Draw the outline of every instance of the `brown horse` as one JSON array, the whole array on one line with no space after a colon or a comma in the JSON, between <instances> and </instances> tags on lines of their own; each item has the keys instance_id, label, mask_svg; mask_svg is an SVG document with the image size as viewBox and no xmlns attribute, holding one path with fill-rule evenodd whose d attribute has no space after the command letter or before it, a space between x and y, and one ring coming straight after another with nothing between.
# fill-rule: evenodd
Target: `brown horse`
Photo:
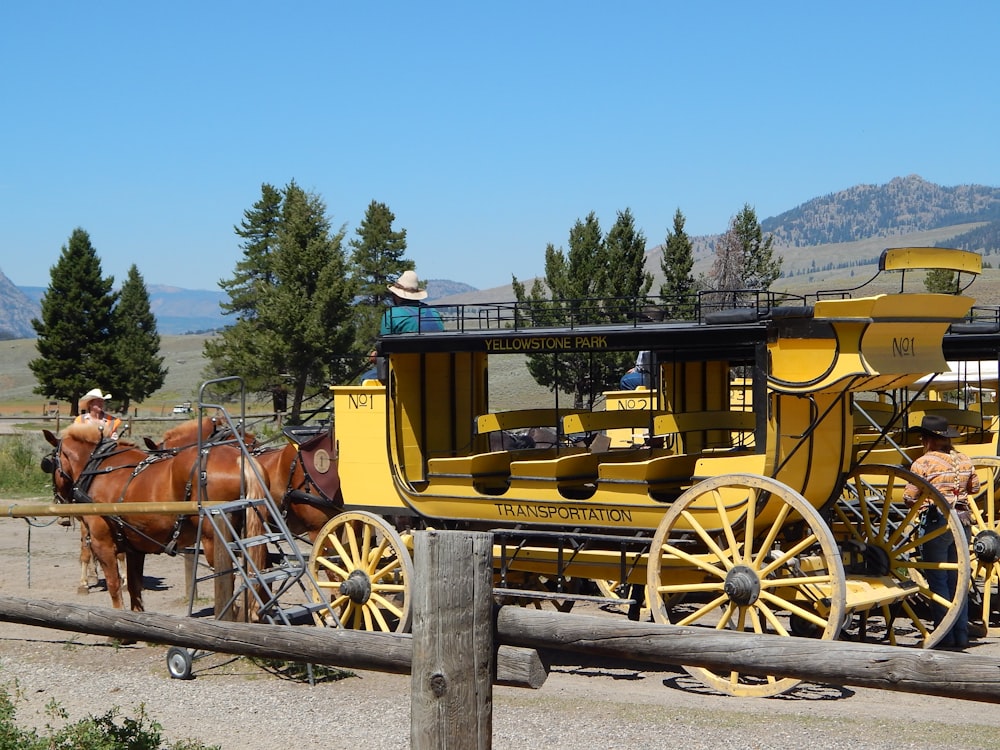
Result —
<instances>
[{"instance_id":1,"label":"brown horse","mask_svg":"<svg viewBox=\"0 0 1000 750\"><path fill-rule=\"evenodd\" d=\"M253 454L262 469L269 493L281 512L290 531L313 542L327 521L343 509L343 501L335 459L332 455L332 434L327 430L322 431L300 428L288 428L285 433L288 439L282 447L255 448ZM218 425L214 418L206 417L187 421L167 431L159 447L164 450L173 450L197 443L200 435L202 443L212 445L213 440L233 440L231 431ZM255 438L252 433L244 433L242 437L250 448L255 446Z\"/></svg>"},{"instance_id":2,"label":"brown horse","mask_svg":"<svg viewBox=\"0 0 1000 750\"><path fill-rule=\"evenodd\" d=\"M236 459L239 448L223 445L202 457L196 447L169 454L151 455L128 443L106 439L91 424L70 425L59 437L43 429L47 441L55 448L42 464L51 472L55 497L60 502L97 502L102 503L180 501L198 500L221 501L263 497L263 490L251 465ZM116 553L125 552L127 581L132 610L143 611L142 590L145 555L166 552L192 544L197 537L198 514L182 516L155 513L112 516L82 516L81 521L86 531L88 546L103 570L113 608L122 608L121 582L116 563ZM208 560L214 560L214 538L208 524L203 530L201 541ZM248 534L260 533L257 513L247 513Z\"/></svg>"}]
</instances>

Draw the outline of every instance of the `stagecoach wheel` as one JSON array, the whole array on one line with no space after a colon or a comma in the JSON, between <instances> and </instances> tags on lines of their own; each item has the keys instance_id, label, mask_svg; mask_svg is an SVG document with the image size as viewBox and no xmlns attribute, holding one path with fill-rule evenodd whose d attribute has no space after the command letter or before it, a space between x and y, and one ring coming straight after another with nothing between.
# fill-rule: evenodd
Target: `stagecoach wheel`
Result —
<instances>
[{"instance_id":1,"label":"stagecoach wheel","mask_svg":"<svg viewBox=\"0 0 1000 750\"><path fill-rule=\"evenodd\" d=\"M670 507L653 536L647 568L647 593L655 622L788 636L806 627L814 637L830 640L836 638L843 622L846 594L845 577L833 535L815 507L787 485L766 477L746 474L730 474L704 480L682 494ZM801 681L793 678L762 677L699 667L685 667L689 674L718 691L737 696L767 697L787 692Z\"/></svg>"},{"instance_id":2,"label":"stagecoach wheel","mask_svg":"<svg viewBox=\"0 0 1000 750\"><path fill-rule=\"evenodd\" d=\"M1000 459L993 457L974 457L973 461L981 484L980 491L969 500L973 516L970 553L972 584L969 613L970 622L981 622L985 628L989 628L994 608L1000 603L995 598L1000 592L1000 510L997 499L1000 486Z\"/></svg>"},{"instance_id":3,"label":"stagecoach wheel","mask_svg":"<svg viewBox=\"0 0 1000 750\"><path fill-rule=\"evenodd\" d=\"M891 645L931 648L942 640L960 614L957 604L968 590L970 577L967 538L958 518L942 495L926 480L899 466L863 464L854 468L847 477L843 491L833 507L831 525L843 551L847 572L858 585L870 586L869 609L859 609L862 626L859 638L873 632L871 618L881 616L885 628L881 638ZM923 544L942 535L951 535L958 551L958 562L935 562L924 559ZM950 598L933 593L928 582L928 573L955 574L957 578L956 594ZM921 508L932 505L948 524L926 532L921 523ZM903 490L911 482L920 492L912 508L903 504ZM935 610L941 622L934 626Z\"/></svg>"},{"instance_id":4,"label":"stagecoach wheel","mask_svg":"<svg viewBox=\"0 0 1000 750\"><path fill-rule=\"evenodd\" d=\"M188 680L193 678L193 658L190 652L186 649L178 647L172 647L168 650L166 658L168 670L171 677L175 679Z\"/></svg>"},{"instance_id":5,"label":"stagecoach wheel","mask_svg":"<svg viewBox=\"0 0 1000 750\"><path fill-rule=\"evenodd\" d=\"M396 530L380 517L363 511L349 511L335 516L324 526L315 541L309 565L313 577L319 587L319 594L313 598L324 597L345 628L379 632L407 632L410 626L411 610L411 589L414 573L409 550ZM326 620L330 615L321 611L316 615Z\"/></svg>"}]
</instances>

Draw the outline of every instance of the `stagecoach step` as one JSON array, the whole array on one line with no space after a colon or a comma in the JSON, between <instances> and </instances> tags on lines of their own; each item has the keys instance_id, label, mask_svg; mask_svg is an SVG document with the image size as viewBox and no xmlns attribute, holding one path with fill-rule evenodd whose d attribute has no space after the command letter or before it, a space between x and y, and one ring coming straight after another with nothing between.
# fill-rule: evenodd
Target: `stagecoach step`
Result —
<instances>
[{"instance_id":1,"label":"stagecoach step","mask_svg":"<svg viewBox=\"0 0 1000 750\"><path fill-rule=\"evenodd\" d=\"M273 532L251 537L242 538L229 543L230 549L237 550L286 541L286 537L283 533L277 532Z\"/></svg>"},{"instance_id":2,"label":"stagecoach step","mask_svg":"<svg viewBox=\"0 0 1000 750\"><path fill-rule=\"evenodd\" d=\"M248 576L258 583L268 585L301 575L302 569L300 566L288 566L262 571L255 575Z\"/></svg>"},{"instance_id":3,"label":"stagecoach step","mask_svg":"<svg viewBox=\"0 0 1000 750\"><path fill-rule=\"evenodd\" d=\"M616 598L591 595L562 593L536 590L501 588L493 588L494 597L515 598L521 598L562 601L587 602L602 605L619 605L628 606L638 603L632 599Z\"/></svg>"}]
</instances>

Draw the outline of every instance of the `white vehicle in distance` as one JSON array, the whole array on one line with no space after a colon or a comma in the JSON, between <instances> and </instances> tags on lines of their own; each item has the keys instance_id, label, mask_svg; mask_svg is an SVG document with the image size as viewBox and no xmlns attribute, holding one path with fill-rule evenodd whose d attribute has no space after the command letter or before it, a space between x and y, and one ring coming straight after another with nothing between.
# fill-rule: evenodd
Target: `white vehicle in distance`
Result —
<instances>
[{"instance_id":1,"label":"white vehicle in distance","mask_svg":"<svg viewBox=\"0 0 1000 750\"><path fill-rule=\"evenodd\" d=\"M172 413L175 414L190 414L192 411L192 406L190 402L184 402L184 403L173 406Z\"/></svg>"}]
</instances>

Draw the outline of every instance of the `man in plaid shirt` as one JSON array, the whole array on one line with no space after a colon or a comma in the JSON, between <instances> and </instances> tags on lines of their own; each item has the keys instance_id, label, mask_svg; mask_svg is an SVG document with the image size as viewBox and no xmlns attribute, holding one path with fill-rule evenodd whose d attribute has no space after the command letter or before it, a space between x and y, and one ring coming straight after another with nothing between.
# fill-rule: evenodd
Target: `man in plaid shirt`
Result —
<instances>
[{"instance_id":1,"label":"man in plaid shirt","mask_svg":"<svg viewBox=\"0 0 1000 750\"><path fill-rule=\"evenodd\" d=\"M928 414L923 417L919 428L924 454L911 464L911 471L931 483L961 516L969 512L969 495L979 491L980 483L972 462L967 455L953 449L952 438L960 434L948 425L944 417ZM944 533L921 544L921 553L924 560L930 562L956 562L958 558L953 534ZM959 615L950 631L939 643L941 647L961 650L967 647L969 641L968 598L967 593L961 599ZM925 574L930 590L952 602L955 598L958 574L956 570L926 570ZM929 500L924 500L922 531L927 533L947 524L947 520ZM909 483L904 492L904 500L908 506L918 502L919 489ZM939 624L946 614L946 607L934 603L935 626Z\"/></svg>"}]
</instances>

